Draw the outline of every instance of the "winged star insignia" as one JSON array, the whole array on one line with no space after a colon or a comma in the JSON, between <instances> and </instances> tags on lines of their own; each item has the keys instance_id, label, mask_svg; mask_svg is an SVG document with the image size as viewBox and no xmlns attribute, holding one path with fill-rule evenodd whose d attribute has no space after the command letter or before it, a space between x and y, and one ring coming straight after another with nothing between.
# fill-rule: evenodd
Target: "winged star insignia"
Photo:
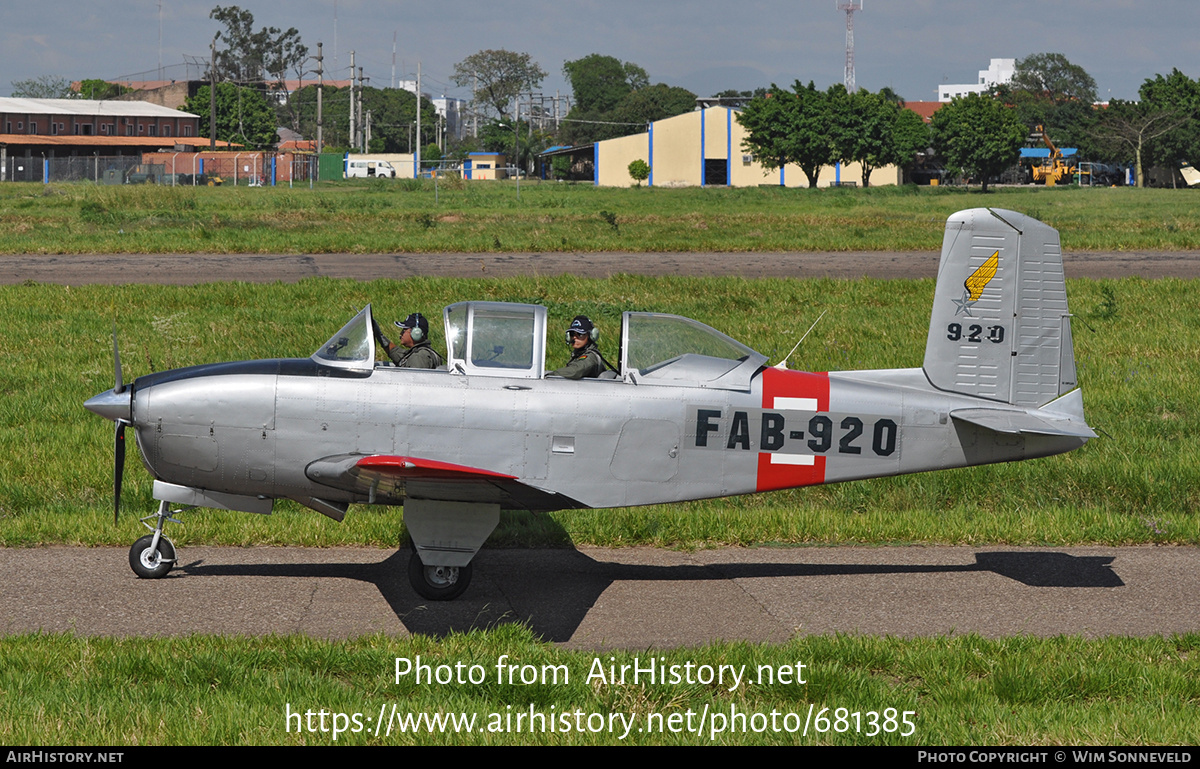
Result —
<instances>
[{"instance_id":1,"label":"winged star insignia","mask_svg":"<svg viewBox=\"0 0 1200 769\"><path fill-rule=\"evenodd\" d=\"M995 276L998 268L998 249L964 281L964 293L961 300L952 300L956 306L956 315L972 316L970 309L981 297L984 289Z\"/></svg>"}]
</instances>

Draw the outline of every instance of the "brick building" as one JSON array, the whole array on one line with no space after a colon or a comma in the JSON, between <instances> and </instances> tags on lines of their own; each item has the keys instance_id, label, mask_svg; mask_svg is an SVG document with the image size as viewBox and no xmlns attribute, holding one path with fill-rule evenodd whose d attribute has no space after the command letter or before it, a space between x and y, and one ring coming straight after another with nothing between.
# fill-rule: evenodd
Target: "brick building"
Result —
<instances>
[{"instance_id":1,"label":"brick building","mask_svg":"<svg viewBox=\"0 0 1200 769\"><path fill-rule=\"evenodd\" d=\"M152 139L151 145L160 145L159 139L167 139L166 145L174 144L174 139L199 137L201 119L196 115L145 102L108 100L101 101L78 99L33 99L0 97L0 141L12 141L14 136L27 140L33 136L89 136Z\"/></svg>"}]
</instances>

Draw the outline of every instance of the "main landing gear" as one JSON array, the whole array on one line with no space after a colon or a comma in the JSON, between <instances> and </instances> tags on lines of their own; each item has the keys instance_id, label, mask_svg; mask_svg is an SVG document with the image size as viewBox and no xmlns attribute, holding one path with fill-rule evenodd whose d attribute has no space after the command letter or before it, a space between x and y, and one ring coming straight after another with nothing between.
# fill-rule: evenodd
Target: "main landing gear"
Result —
<instances>
[{"instance_id":1,"label":"main landing gear","mask_svg":"<svg viewBox=\"0 0 1200 769\"><path fill-rule=\"evenodd\" d=\"M132 569L139 578L148 579L158 579L166 576L176 562L176 553L172 542L163 535L163 530L166 523L182 523L171 515L184 512L191 507L170 510L166 501L160 501L158 512L139 520L153 533L137 540L130 549L129 562ZM153 519L154 526L148 522Z\"/></svg>"},{"instance_id":2,"label":"main landing gear","mask_svg":"<svg viewBox=\"0 0 1200 769\"><path fill-rule=\"evenodd\" d=\"M469 585L472 574L472 563L465 566L425 566L419 556L414 552L409 559L408 576L412 587L423 598L442 601L453 600L463 593Z\"/></svg>"}]
</instances>

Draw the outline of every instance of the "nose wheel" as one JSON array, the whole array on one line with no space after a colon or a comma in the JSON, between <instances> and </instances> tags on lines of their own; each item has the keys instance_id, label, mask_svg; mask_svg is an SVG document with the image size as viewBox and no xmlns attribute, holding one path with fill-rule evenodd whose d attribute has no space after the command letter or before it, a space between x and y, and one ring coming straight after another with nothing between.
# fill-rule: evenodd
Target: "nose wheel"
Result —
<instances>
[{"instance_id":1,"label":"nose wheel","mask_svg":"<svg viewBox=\"0 0 1200 769\"><path fill-rule=\"evenodd\" d=\"M158 512L140 520L152 533L142 537L133 544L129 553L129 562L132 569L139 578L148 579L157 579L165 577L176 562L176 553L173 543L162 534L166 523L182 523L173 517L171 513L182 513L185 509L170 510L166 501L160 501ZM150 523L153 518L154 526Z\"/></svg>"},{"instance_id":2,"label":"nose wheel","mask_svg":"<svg viewBox=\"0 0 1200 769\"><path fill-rule=\"evenodd\" d=\"M129 558L130 566L137 576L144 579L158 579L166 576L176 561L175 549L169 539L160 536L155 544L155 535L146 535L136 541L130 549Z\"/></svg>"}]
</instances>

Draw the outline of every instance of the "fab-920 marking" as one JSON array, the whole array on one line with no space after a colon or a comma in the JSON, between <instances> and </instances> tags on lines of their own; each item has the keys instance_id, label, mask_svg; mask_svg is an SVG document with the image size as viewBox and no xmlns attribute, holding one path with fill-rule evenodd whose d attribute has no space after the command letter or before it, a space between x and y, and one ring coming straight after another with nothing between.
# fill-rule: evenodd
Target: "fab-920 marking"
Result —
<instances>
[{"instance_id":1,"label":"fab-920 marking","mask_svg":"<svg viewBox=\"0 0 1200 769\"><path fill-rule=\"evenodd\" d=\"M899 430L896 421L890 418L828 413L810 413L751 409L723 410L718 407L693 406L689 411L689 425L694 424L694 447L744 451L777 452L783 456L795 456L797 464L805 463L805 455L831 452L849 457L864 455L864 449L879 457L890 457L898 451Z\"/></svg>"}]
</instances>

